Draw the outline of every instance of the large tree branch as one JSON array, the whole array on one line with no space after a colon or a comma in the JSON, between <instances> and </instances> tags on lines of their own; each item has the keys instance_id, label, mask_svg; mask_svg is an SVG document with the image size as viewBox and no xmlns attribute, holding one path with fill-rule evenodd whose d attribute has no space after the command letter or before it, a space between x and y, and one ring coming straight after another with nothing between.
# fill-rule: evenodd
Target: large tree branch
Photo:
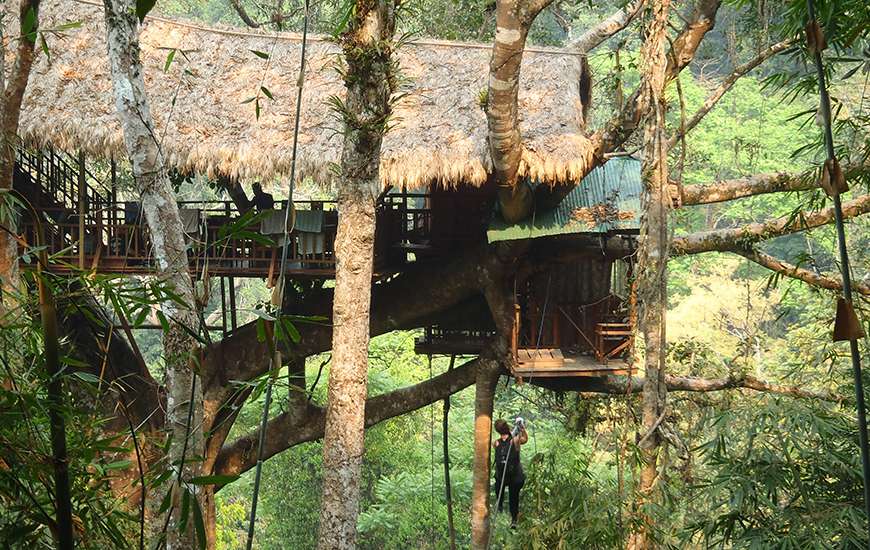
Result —
<instances>
[{"instance_id":1,"label":"large tree branch","mask_svg":"<svg viewBox=\"0 0 870 550\"><path fill-rule=\"evenodd\" d=\"M416 385L389 392L369 399L366 405L366 428L384 421L418 409L459 391L474 383L477 369L481 359L475 359L453 370ZM709 392L743 388L795 397L840 402L842 398L830 392L787 386L745 375L711 379L694 377L666 376L665 381L669 391ZM323 436L324 410L315 406L310 406L307 415L296 419L286 412L270 420L267 426L264 457L269 458L295 445L316 440ZM214 473L220 475L238 475L252 468L256 462L256 450L259 440L256 431L239 438L222 449L215 465ZM641 392L644 382L642 377L608 375L594 378L560 379L570 381L577 387L561 388L611 394L631 394ZM552 380L538 379L534 383L546 385Z\"/></svg>"},{"instance_id":2,"label":"large tree branch","mask_svg":"<svg viewBox=\"0 0 870 550\"><path fill-rule=\"evenodd\" d=\"M498 190L502 216L510 223L518 222L527 215L531 207L532 194L526 185L517 185L517 177L523 149L519 124L518 101L519 79L524 49L529 29L536 16L553 0L498 0L496 7L496 30L490 65L486 109L489 151L493 167L493 178Z\"/></svg>"},{"instance_id":3,"label":"large tree branch","mask_svg":"<svg viewBox=\"0 0 870 550\"><path fill-rule=\"evenodd\" d=\"M817 187L817 183L813 178L781 172L782 173L759 174L741 178L720 181L714 184L684 186L682 205L698 205L722 202L752 196L780 192L805 190Z\"/></svg>"},{"instance_id":4,"label":"large tree branch","mask_svg":"<svg viewBox=\"0 0 870 550\"><path fill-rule=\"evenodd\" d=\"M751 249L735 250L736 253L766 268L788 277L803 281L813 286L830 290L842 291L842 282L837 279L788 263L751 247ZM870 295L870 285L853 281L852 289L866 296Z\"/></svg>"},{"instance_id":5,"label":"large tree branch","mask_svg":"<svg viewBox=\"0 0 870 550\"><path fill-rule=\"evenodd\" d=\"M740 227L705 231L674 238L671 243L671 255L682 255L716 251L729 252L738 252L757 242L822 226L834 222L834 213L833 206L816 212L800 212L796 215L783 216L763 223L752 223ZM870 195L864 195L843 203L843 219L849 219L870 211Z\"/></svg>"},{"instance_id":6,"label":"large tree branch","mask_svg":"<svg viewBox=\"0 0 870 550\"><path fill-rule=\"evenodd\" d=\"M750 375L732 376L723 378L707 379L692 377L666 376L666 382L670 391L708 392L742 388L763 392L773 393L795 397L838 402L842 400L841 397L827 391L810 390L799 387L782 385L759 379Z\"/></svg>"},{"instance_id":7,"label":"large tree branch","mask_svg":"<svg viewBox=\"0 0 870 550\"><path fill-rule=\"evenodd\" d=\"M721 4L721 0L699 0L691 17L677 37L673 42L671 50L668 56L667 79L670 80L674 78L693 60L699 46L707 33L714 27L716 15Z\"/></svg>"},{"instance_id":8,"label":"large tree branch","mask_svg":"<svg viewBox=\"0 0 870 550\"><path fill-rule=\"evenodd\" d=\"M635 18L644 4L646 0L633 0L626 5L592 27L588 29L580 36L568 43L567 47L576 51L582 55L586 54L608 39L627 27Z\"/></svg>"},{"instance_id":9,"label":"large tree branch","mask_svg":"<svg viewBox=\"0 0 870 550\"><path fill-rule=\"evenodd\" d=\"M586 150L578 153L586 157L587 173L604 162L605 155L621 148L634 133L641 119L649 112L650 102L644 90L648 87L642 81L624 104L623 109L613 117L600 129L591 136ZM691 18L673 43L668 54L669 61L666 76L668 82L676 77L693 59L703 38L714 27L716 14L721 4L721 0L701 0L694 10ZM537 186L534 203L538 209L547 209L555 207L572 191L583 177L552 186Z\"/></svg>"},{"instance_id":10,"label":"large tree branch","mask_svg":"<svg viewBox=\"0 0 870 550\"><path fill-rule=\"evenodd\" d=\"M247 12L240 0L228 0L231 6L240 18L248 27L254 28L258 28L262 25L254 21Z\"/></svg>"},{"instance_id":11,"label":"large tree branch","mask_svg":"<svg viewBox=\"0 0 870 550\"><path fill-rule=\"evenodd\" d=\"M457 368L423 382L370 398L366 402L366 419L365 424L367 428L386 420L415 410L440 400L469 386L474 383L479 359L474 359ZM325 410L310 404L306 416L298 418L286 413L276 416L268 422L264 444L264 458L269 458L297 444L316 440L324 436ZM221 475L236 475L248 470L256 464L256 450L259 443L258 432L252 432L237 439L222 449L215 464L214 473Z\"/></svg>"},{"instance_id":12,"label":"large tree branch","mask_svg":"<svg viewBox=\"0 0 870 550\"><path fill-rule=\"evenodd\" d=\"M843 398L829 391L808 389L800 387L784 385L763 380L750 375L733 375L720 378L707 378L666 375L665 380L668 392L710 392L734 389L746 389L795 397L836 402L840 402ZM533 383L545 387L564 390L621 395L641 393L644 386L644 377L634 376L605 375L598 377L585 377L554 379L537 378Z\"/></svg>"},{"instance_id":13,"label":"large tree branch","mask_svg":"<svg viewBox=\"0 0 870 550\"><path fill-rule=\"evenodd\" d=\"M684 128L669 139L668 148L674 147L680 138L697 126L700 122L741 77L771 57L787 49L793 44L793 40L785 40L771 46L764 50L757 56L751 60L735 68L708 96L700 108L685 124Z\"/></svg>"},{"instance_id":14,"label":"large tree branch","mask_svg":"<svg viewBox=\"0 0 870 550\"><path fill-rule=\"evenodd\" d=\"M165 397L159 384L151 375L140 354L129 343L85 285L73 280L69 288L69 293L59 300L58 316L63 335L73 347L78 358L89 365L89 371L111 385L115 395L124 405L136 425L142 424L153 430L159 429L164 424ZM122 430L126 429L125 420L118 414L115 401L100 403L106 407L104 411L107 417L114 415L115 427L123 425Z\"/></svg>"},{"instance_id":15,"label":"large tree branch","mask_svg":"<svg viewBox=\"0 0 870 550\"><path fill-rule=\"evenodd\" d=\"M391 281L374 285L372 291L371 336L379 335L390 331L418 327L432 317L480 293L482 288L482 279L504 268L503 262L510 261L511 252L484 245L469 250L452 261L437 266L430 263L422 263L409 269ZM223 401L231 395L232 391L227 382L234 380L250 380L266 372L269 366L268 346L258 340L255 322L239 328L227 337L209 347L205 356L204 381L207 399ZM317 324L298 324L302 338L298 346L281 350L286 357L302 357L325 352L331 348L332 327L327 323ZM299 315L319 315L329 318L332 305L332 290L323 290L289 313Z\"/></svg>"}]
</instances>

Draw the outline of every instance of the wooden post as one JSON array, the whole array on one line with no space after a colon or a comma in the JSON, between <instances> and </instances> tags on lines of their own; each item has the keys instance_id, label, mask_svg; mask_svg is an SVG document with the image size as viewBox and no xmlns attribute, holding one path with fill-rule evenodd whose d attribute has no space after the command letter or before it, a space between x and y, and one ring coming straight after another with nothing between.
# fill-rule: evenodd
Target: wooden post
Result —
<instances>
[{"instance_id":1,"label":"wooden post","mask_svg":"<svg viewBox=\"0 0 870 550\"><path fill-rule=\"evenodd\" d=\"M85 175L85 158L84 154L81 150L78 155L78 211L79 235L78 239L79 255L79 269L85 270L85 239L86 235L85 228L85 220L87 204L86 184Z\"/></svg>"},{"instance_id":2,"label":"wooden post","mask_svg":"<svg viewBox=\"0 0 870 550\"><path fill-rule=\"evenodd\" d=\"M114 231L117 223L117 218L118 214L117 209L117 166L113 156L110 162L110 207L109 211L110 237L115 237Z\"/></svg>"},{"instance_id":3,"label":"wooden post","mask_svg":"<svg viewBox=\"0 0 870 550\"><path fill-rule=\"evenodd\" d=\"M560 324L559 322L560 316L557 314L552 316L552 338L553 336L552 348L561 348L560 333Z\"/></svg>"},{"instance_id":4,"label":"wooden post","mask_svg":"<svg viewBox=\"0 0 870 550\"><path fill-rule=\"evenodd\" d=\"M235 331L237 327L236 305L235 302L235 289L234 280L233 276L228 278L229 288L230 316L231 322L231 330Z\"/></svg>"},{"instance_id":5,"label":"wooden post","mask_svg":"<svg viewBox=\"0 0 870 550\"><path fill-rule=\"evenodd\" d=\"M227 305L226 296L226 283L225 285L226 277L221 276L220 279L221 303L222 332L223 338L227 338L227 314L226 309Z\"/></svg>"}]
</instances>

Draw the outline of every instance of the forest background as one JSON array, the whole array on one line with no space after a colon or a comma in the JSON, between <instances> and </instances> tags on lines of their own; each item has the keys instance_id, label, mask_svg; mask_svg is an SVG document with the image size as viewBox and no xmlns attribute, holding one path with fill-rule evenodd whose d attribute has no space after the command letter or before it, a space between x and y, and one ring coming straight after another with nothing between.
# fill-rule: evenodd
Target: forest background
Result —
<instances>
[{"instance_id":1,"label":"forest background","mask_svg":"<svg viewBox=\"0 0 870 550\"><path fill-rule=\"evenodd\" d=\"M830 392L840 400L807 399L743 389L671 396L669 420L676 432L667 452L660 482L666 497L655 511L659 540L670 547L840 548L865 546L860 465L847 349L830 341L836 294L779 277L738 256L714 253L677 258L669 261L668 350L669 374L735 378L747 374L772 382ZM494 527L495 548L617 548L625 545L629 485L637 463L630 451L638 426L638 400L621 396L557 393L501 380L496 397L496 417L526 417L531 439L522 452L528 475L519 529L510 532L501 514ZM672 153L671 168L686 185L772 172L801 172L817 158L820 130L814 122L817 98L782 85L782 75L800 62L786 52L742 79ZM448 546L442 453L441 403L378 424L367 430L359 527L361 548L444 548ZM265 462L258 518L257 548L311 548L316 544L322 454L320 444L306 442ZM724 5L690 68L668 90L671 129L680 127L681 103L692 114L726 75L764 48L779 17L775 5L735 0ZM400 20L400 28L413 36L491 42L494 28L491 4L464 0L412 0ZM754 197L735 202L680 208L672 216L673 234L741 225L820 205L819 190ZM368 393L375 395L413 384L447 370L448 358L416 356L412 350L417 332L394 332L372 339ZM589 56L594 81L593 126L609 118L616 108L620 88L636 84L639 30L633 27ZM460 547L469 545L474 390L470 388L452 396L449 433L451 472ZM567 0L555 3L536 20L529 43L560 47L614 9L610 4ZM837 272L835 230L831 225L771 240L764 251L809 270ZM831 75L838 120L854 122L852 134L837 137L859 149L866 144L868 61L857 70ZM244 546L254 473L249 472L217 493L217 548L232 549ZM155 13L213 24L240 25L239 12L226 0L160 0ZM870 220L860 216L847 224L855 280L870 283ZM255 307L269 299L261 280L237 285L240 323L253 319ZM328 355L309 358L307 385L314 401L325 402ZM160 373L162 349L158 332L136 331L137 340L155 376ZM321 1L311 11L315 31L331 33L341 16L339 6ZM232 431L241 435L257 428L263 396L248 400ZM205 198L218 192L204 180L184 182L179 196ZM255 20L268 20L275 8L255 2L234 0ZM282 2L285 30L300 29L300 8L291 0ZM287 406L286 377L277 389L277 408ZM296 195L323 196L325 191L303 184ZM863 320L867 304L862 297L857 305ZM625 149L638 149L639 137Z\"/></svg>"}]
</instances>

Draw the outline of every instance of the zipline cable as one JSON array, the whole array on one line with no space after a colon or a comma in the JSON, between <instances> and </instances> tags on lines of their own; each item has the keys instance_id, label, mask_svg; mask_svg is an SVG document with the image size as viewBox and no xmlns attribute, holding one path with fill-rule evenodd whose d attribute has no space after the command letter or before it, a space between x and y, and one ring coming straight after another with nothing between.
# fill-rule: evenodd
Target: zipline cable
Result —
<instances>
[{"instance_id":1,"label":"zipline cable","mask_svg":"<svg viewBox=\"0 0 870 550\"><path fill-rule=\"evenodd\" d=\"M856 336L852 334L849 340L855 387L857 415L864 487L864 500L868 534L868 548L870 548L870 484L870 452L868 448L867 425L860 353ZM830 99L827 88L824 68L821 54L822 44L816 43L812 50L817 75L820 98L820 109L824 125L824 135L828 163L836 163L836 154L834 148ZM840 192L836 183L832 181L833 191L832 195L834 210L843 285L843 296L850 310L853 302L850 267L847 249ZM814 0L807 0L808 16L809 20L808 31L817 25Z\"/></svg>"},{"instance_id":2,"label":"zipline cable","mask_svg":"<svg viewBox=\"0 0 870 550\"><path fill-rule=\"evenodd\" d=\"M443 404L442 435L443 456L445 483L445 493L447 509L448 531L451 550L456 550L456 536L453 512L453 508L452 489L450 477L449 434L449 413L451 405L451 398L449 394L445 398ZM456 354L451 354L448 372L452 371L455 363Z\"/></svg>"},{"instance_id":3,"label":"zipline cable","mask_svg":"<svg viewBox=\"0 0 870 550\"><path fill-rule=\"evenodd\" d=\"M285 210L281 262L276 288L273 292L272 302L279 328L283 327L280 321L280 315L283 305L286 266L288 257L289 235L295 225L295 211L293 201L300 120L303 87L305 78L305 65L309 18L309 0L305 0L304 5L300 70L297 82L297 91L292 148L290 177L288 197ZM246 546L247 550L252 549L255 528L256 516L262 469L266 431L275 379L282 365L281 355L278 349L275 320L266 323L266 334L270 348L270 376L267 384L260 427L254 485Z\"/></svg>"}]
</instances>

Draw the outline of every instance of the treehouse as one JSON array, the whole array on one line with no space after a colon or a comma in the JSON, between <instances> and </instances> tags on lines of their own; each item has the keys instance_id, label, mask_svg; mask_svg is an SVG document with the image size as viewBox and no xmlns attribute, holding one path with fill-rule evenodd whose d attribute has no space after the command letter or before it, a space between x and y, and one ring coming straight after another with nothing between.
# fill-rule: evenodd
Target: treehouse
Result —
<instances>
[{"instance_id":1,"label":"treehouse","mask_svg":"<svg viewBox=\"0 0 870 550\"><path fill-rule=\"evenodd\" d=\"M519 174L524 183L545 186L581 181L561 204L517 225L505 225L497 211L481 93L486 87L492 45L418 39L397 52L407 86L393 107L393 125L383 140L374 260L375 288L411 271L441 265L489 243L528 241L531 256L543 260L517 287L513 341L517 376L546 378L627 371L624 354L630 348L633 313L628 285L639 212L639 162L616 157L587 175L585 116L578 89L580 59L568 50L526 47L519 92L524 147ZM292 279L322 281L334 277L334 245L338 216L334 200L292 198L292 230L285 235L284 221L291 203L279 195L287 190L292 158L288 137L295 122L297 73L301 50L299 35L206 27L150 16L143 26L140 45L155 129L168 169L179 175L203 177L228 193L227 200L182 200L179 205L193 277L221 277L224 316L234 317L233 277L256 277L272 282L279 276L281 251L287 249L286 275ZM150 237L125 164L124 140L116 117L106 53L103 13L100 5L74 0L62 8L49 6L39 14L46 29L73 20L83 24L67 32L34 66L22 108L14 186L38 209L39 220L25 215L21 225L22 247L36 245L36 223L42 223L54 271L88 270L138 276L154 272ZM296 181L326 197L337 183L333 167L340 160L342 137L337 131L331 98L342 98L344 87L334 66L338 48L328 37L312 37L309 41L301 109ZM476 354L495 329L484 303L472 299L468 308L429 323L416 349L422 354ZM278 198L262 201L244 194L242 185L257 181Z\"/></svg>"},{"instance_id":2,"label":"treehouse","mask_svg":"<svg viewBox=\"0 0 870 550\"><path fill-rule=\"evenodd\" d=\"M627 157L613 159L590 173L556 208L536 215L522 223L509 225L496 216L487 230L488 242L531 240L535 247L548 251L561 250L561 260L533 273L515 292L515 318L511 346L515 361L513 375L525 379L629 373L631 369L626 359L631 347L635 319L633 290L630 283L634 268L634 246L639 227L641 183L639 161ZM446 321L426 328L424 334L415 344L419 354L478 354L495 330L487 315L479 314Z\"/></svg>"}]
</instances>

